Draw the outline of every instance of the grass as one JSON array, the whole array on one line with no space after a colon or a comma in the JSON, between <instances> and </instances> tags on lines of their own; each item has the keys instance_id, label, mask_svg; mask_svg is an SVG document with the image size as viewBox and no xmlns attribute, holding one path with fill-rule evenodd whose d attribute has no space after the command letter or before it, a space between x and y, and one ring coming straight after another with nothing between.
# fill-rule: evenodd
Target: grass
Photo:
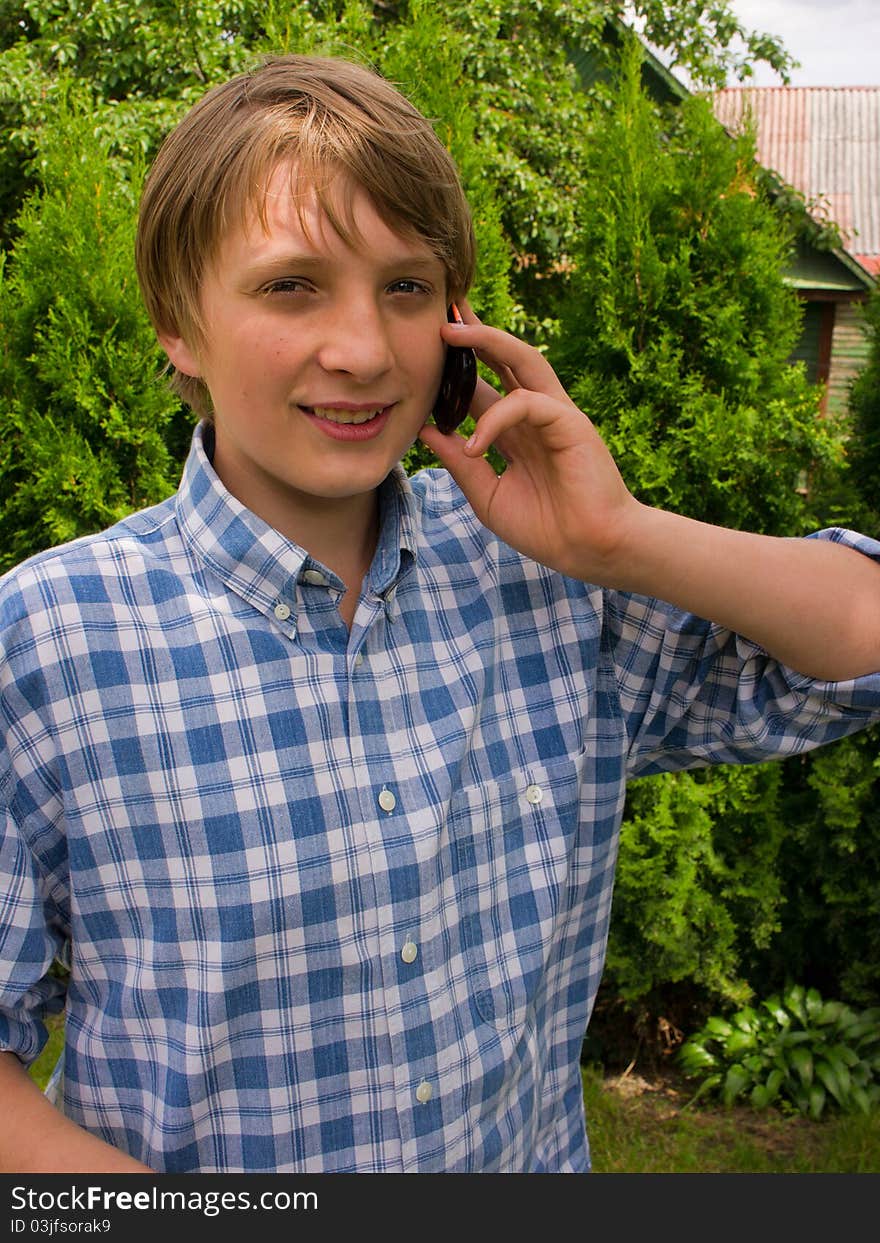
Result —
<instances>
[{"instance_id":1,"label":"grass","mask_svg":"<svg viewBox=\"0 0 880 1243\"><path fill-rule=\"evenodd\" d=\"M649 1081L634 1073L609 1077L596 1066L582 1068L586 1110L594 1171L605 1173L880 1173L880 1110L868 1116L832 1116L817 1122L771 1110L757 1111L747 1107L724 1109L703 1104L688 1105L694 1089L685 1081L671 1073L659 1074ZM44 1088L63 1045L63 1022L60 1016L50 1023L50 1038L39 1059L31 1067L31 1076Z\"/></svg>"},{"instance_id":2,"label":"grass","mask_svg":"<svg viewBox=\"0 0 880 1243\"><path fill-rule=\"evenodd\" d=\"M746 1106L729 1108L690 1103L694 1087L674 1074L665 1074L649 1082L638 1075L605 1076L599 1067L585 1067L582 1071L593 1167L599 1173L880 1173L880 1110L868 1116L831 1115L817 1122L771 1109L758 1111Z\"/></svg>"}]
</instances>

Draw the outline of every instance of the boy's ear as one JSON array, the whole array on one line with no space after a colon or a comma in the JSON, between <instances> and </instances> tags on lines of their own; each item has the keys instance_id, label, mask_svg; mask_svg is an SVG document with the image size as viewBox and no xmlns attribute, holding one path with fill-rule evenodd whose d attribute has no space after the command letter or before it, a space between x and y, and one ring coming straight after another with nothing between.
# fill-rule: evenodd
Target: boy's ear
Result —
<instances>
[{"instance_id":1,"label":"boy's ear","mask_svg":"<svg viewBox=\"0 0 880 1243\"><path fill-rule=\"evenodd\" d=\"M177 371L194 378L200 378L201 368L198 359L182 337L158 332L157 337L160 345Z\"/></svg>"}]
</instances>

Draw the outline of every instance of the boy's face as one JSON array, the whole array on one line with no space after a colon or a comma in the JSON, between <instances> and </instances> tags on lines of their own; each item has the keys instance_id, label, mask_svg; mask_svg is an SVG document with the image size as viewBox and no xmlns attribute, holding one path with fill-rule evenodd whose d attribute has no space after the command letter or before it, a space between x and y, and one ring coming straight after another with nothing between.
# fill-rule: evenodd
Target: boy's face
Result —
<instances>
[{"instance_id":1,"label":"boy's face","mask_svg":"<svg viewBox=\"0 0 880 1243\"><path fill-rule=\"evenodd\" d=\"M265 230L255 213L226 236L204 280L201 303L206 342L191 346L179 338L160 338L173 364L184 373L201 377L212 395L215 429L215 470L232 493L269 523L295 536L298 520L326 512L327 503L363 505L414 440L431 411L440 381L446 350L439 331L446 318L445 268L424 243L395 233L378 214L365 192L339 179L339 195L350 195L358 240L350 247L333 229L309 191L301 215L290 193L290 167L283 163L269 181Z\"/></svg>"}]
</instances>

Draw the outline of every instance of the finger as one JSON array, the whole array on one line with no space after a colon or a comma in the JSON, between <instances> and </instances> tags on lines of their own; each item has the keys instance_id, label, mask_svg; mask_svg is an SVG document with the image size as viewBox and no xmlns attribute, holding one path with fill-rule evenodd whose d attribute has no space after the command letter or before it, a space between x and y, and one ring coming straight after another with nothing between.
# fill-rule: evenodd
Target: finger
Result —
<instances>
[{"instance_id":1,"label":"finger","mask_svg":"<svg viewBox=\"0 0 880 1243\"><path fill-rule=\"evenodd\" d=\"M510 392L521 385L509 367L499 363L497 367L493 366L506 392ZM482 325L482 321L473 311L466 299L462 304L462 315L464 323Z\"/></svg>"},{"instance_id":2,"label":"finger","mask_svg":"<svg viewBox=\"0 0 880 1243\"><path fill-rule=\"evenodd\" d=\"M481 457L475 457L465 452L465 439L459 434L445 435L435 425L428 423L420 429L419 437L436 456L464 493L478 517L482 520L489 510L492 496L498 483L498 477L489 462Z\"/></svg>"},{"instance_id":3,"label":"finger","mask_svg":"<svg viewBox=\"0 0 880 1243\"><path fill-rule=\"evenodd\" d=\"M569 397L548 361L537 349L510 334L480 323L465 322L457 325L443 324L440 334L451 344L473 348L479 358L497 374L508 391L521 387L571 402Z\"/></svg>"},{"instance_id":4,"label":"finger","mask_svg":"<svg viewBox=\"0 0 880 1243\"><path fill-rule=\"evenodd\" d=\"M475 350L476 355L490 367L497 375L505 392L510 392L519 387L523 387L520 381L509 366L491 358L481 350ZM462 329L467 325L456 321L450 325L455 332ZM458 346L465 344L456 337L450 339L450 344Z\"/></svg>"},{"instance_id":5,"label":"finger","mask_svg":"<svg viewBox=\"0 0 880 1243\"><path fill-rule=\"evenodd\" d=\"M523 387L510 367L497 363L493 367L506 393L508 393L519 387Z\"/></svg>"},{"instance_id":6,"label":"finger","mask_svg":"<svg viewBox=\"0 0 880 1243\"><path fill-rule=\"evenodd\" d=\"M492 405L501 400L503 395L479 376L470 407L470 414L476 419L480 418Z\"/></svg>"},{"instance_id":7,"label":"finger","mask_svg":"<svg viewBox=\"0 0 880 1243\"><path fill-rule=\"evenodd\" d=\"M528 429L540 432L548 449L552 450L567 449L590 438L595 432L586 416L568 402L562 403L556 398L523 389L516 389L490 406L477 422L474 433L464 446L464 452L470 456L481 457L494 443L509 457L523 441L523 433Z\"/></svg>"},{"instance_id":8,"label":"finger","mask_svg":"<svg viewBox=\"0 0 880 1243\"><path fill-rule=\"evenodd\" d=\"M462 319L465 324L481 324L482 322L474 311L471 305L467 299L463 299L457 303Z\"/></svg>"}]
</instances>

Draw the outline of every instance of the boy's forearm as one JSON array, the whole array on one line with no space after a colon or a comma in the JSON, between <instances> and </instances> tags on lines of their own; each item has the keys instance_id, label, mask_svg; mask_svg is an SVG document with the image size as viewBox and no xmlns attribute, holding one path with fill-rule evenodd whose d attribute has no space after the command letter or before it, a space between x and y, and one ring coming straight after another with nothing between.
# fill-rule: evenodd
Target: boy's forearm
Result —
<instances>
[{"instance_id":1,"label":"boy's forearm","mask_svg":"<svg viewBox=\"0 0 880 1243\"><path fill-rule=\"evenodd\" d=\"M861 553L830 541L776 538L711 526L682 516L643 507L608 585L659 598L754 640L777 659L801 673L821 680L842 680L880 670L880 566Z\"/></svg>"},{"instance_id":2,"label":"boy's forearm","mask_svg":"<svg viewBox=\"0 0 880 1243\"><path fill-rule=\"evenodd\" d=\"M55 1109L45 1097L14 1054L3 1051L0 1055L0 1099L3 1103L3 1118L0 1127L0 1173L150 1173L149 1168L80 1128Z\"/></svg>"}]
</instances>

